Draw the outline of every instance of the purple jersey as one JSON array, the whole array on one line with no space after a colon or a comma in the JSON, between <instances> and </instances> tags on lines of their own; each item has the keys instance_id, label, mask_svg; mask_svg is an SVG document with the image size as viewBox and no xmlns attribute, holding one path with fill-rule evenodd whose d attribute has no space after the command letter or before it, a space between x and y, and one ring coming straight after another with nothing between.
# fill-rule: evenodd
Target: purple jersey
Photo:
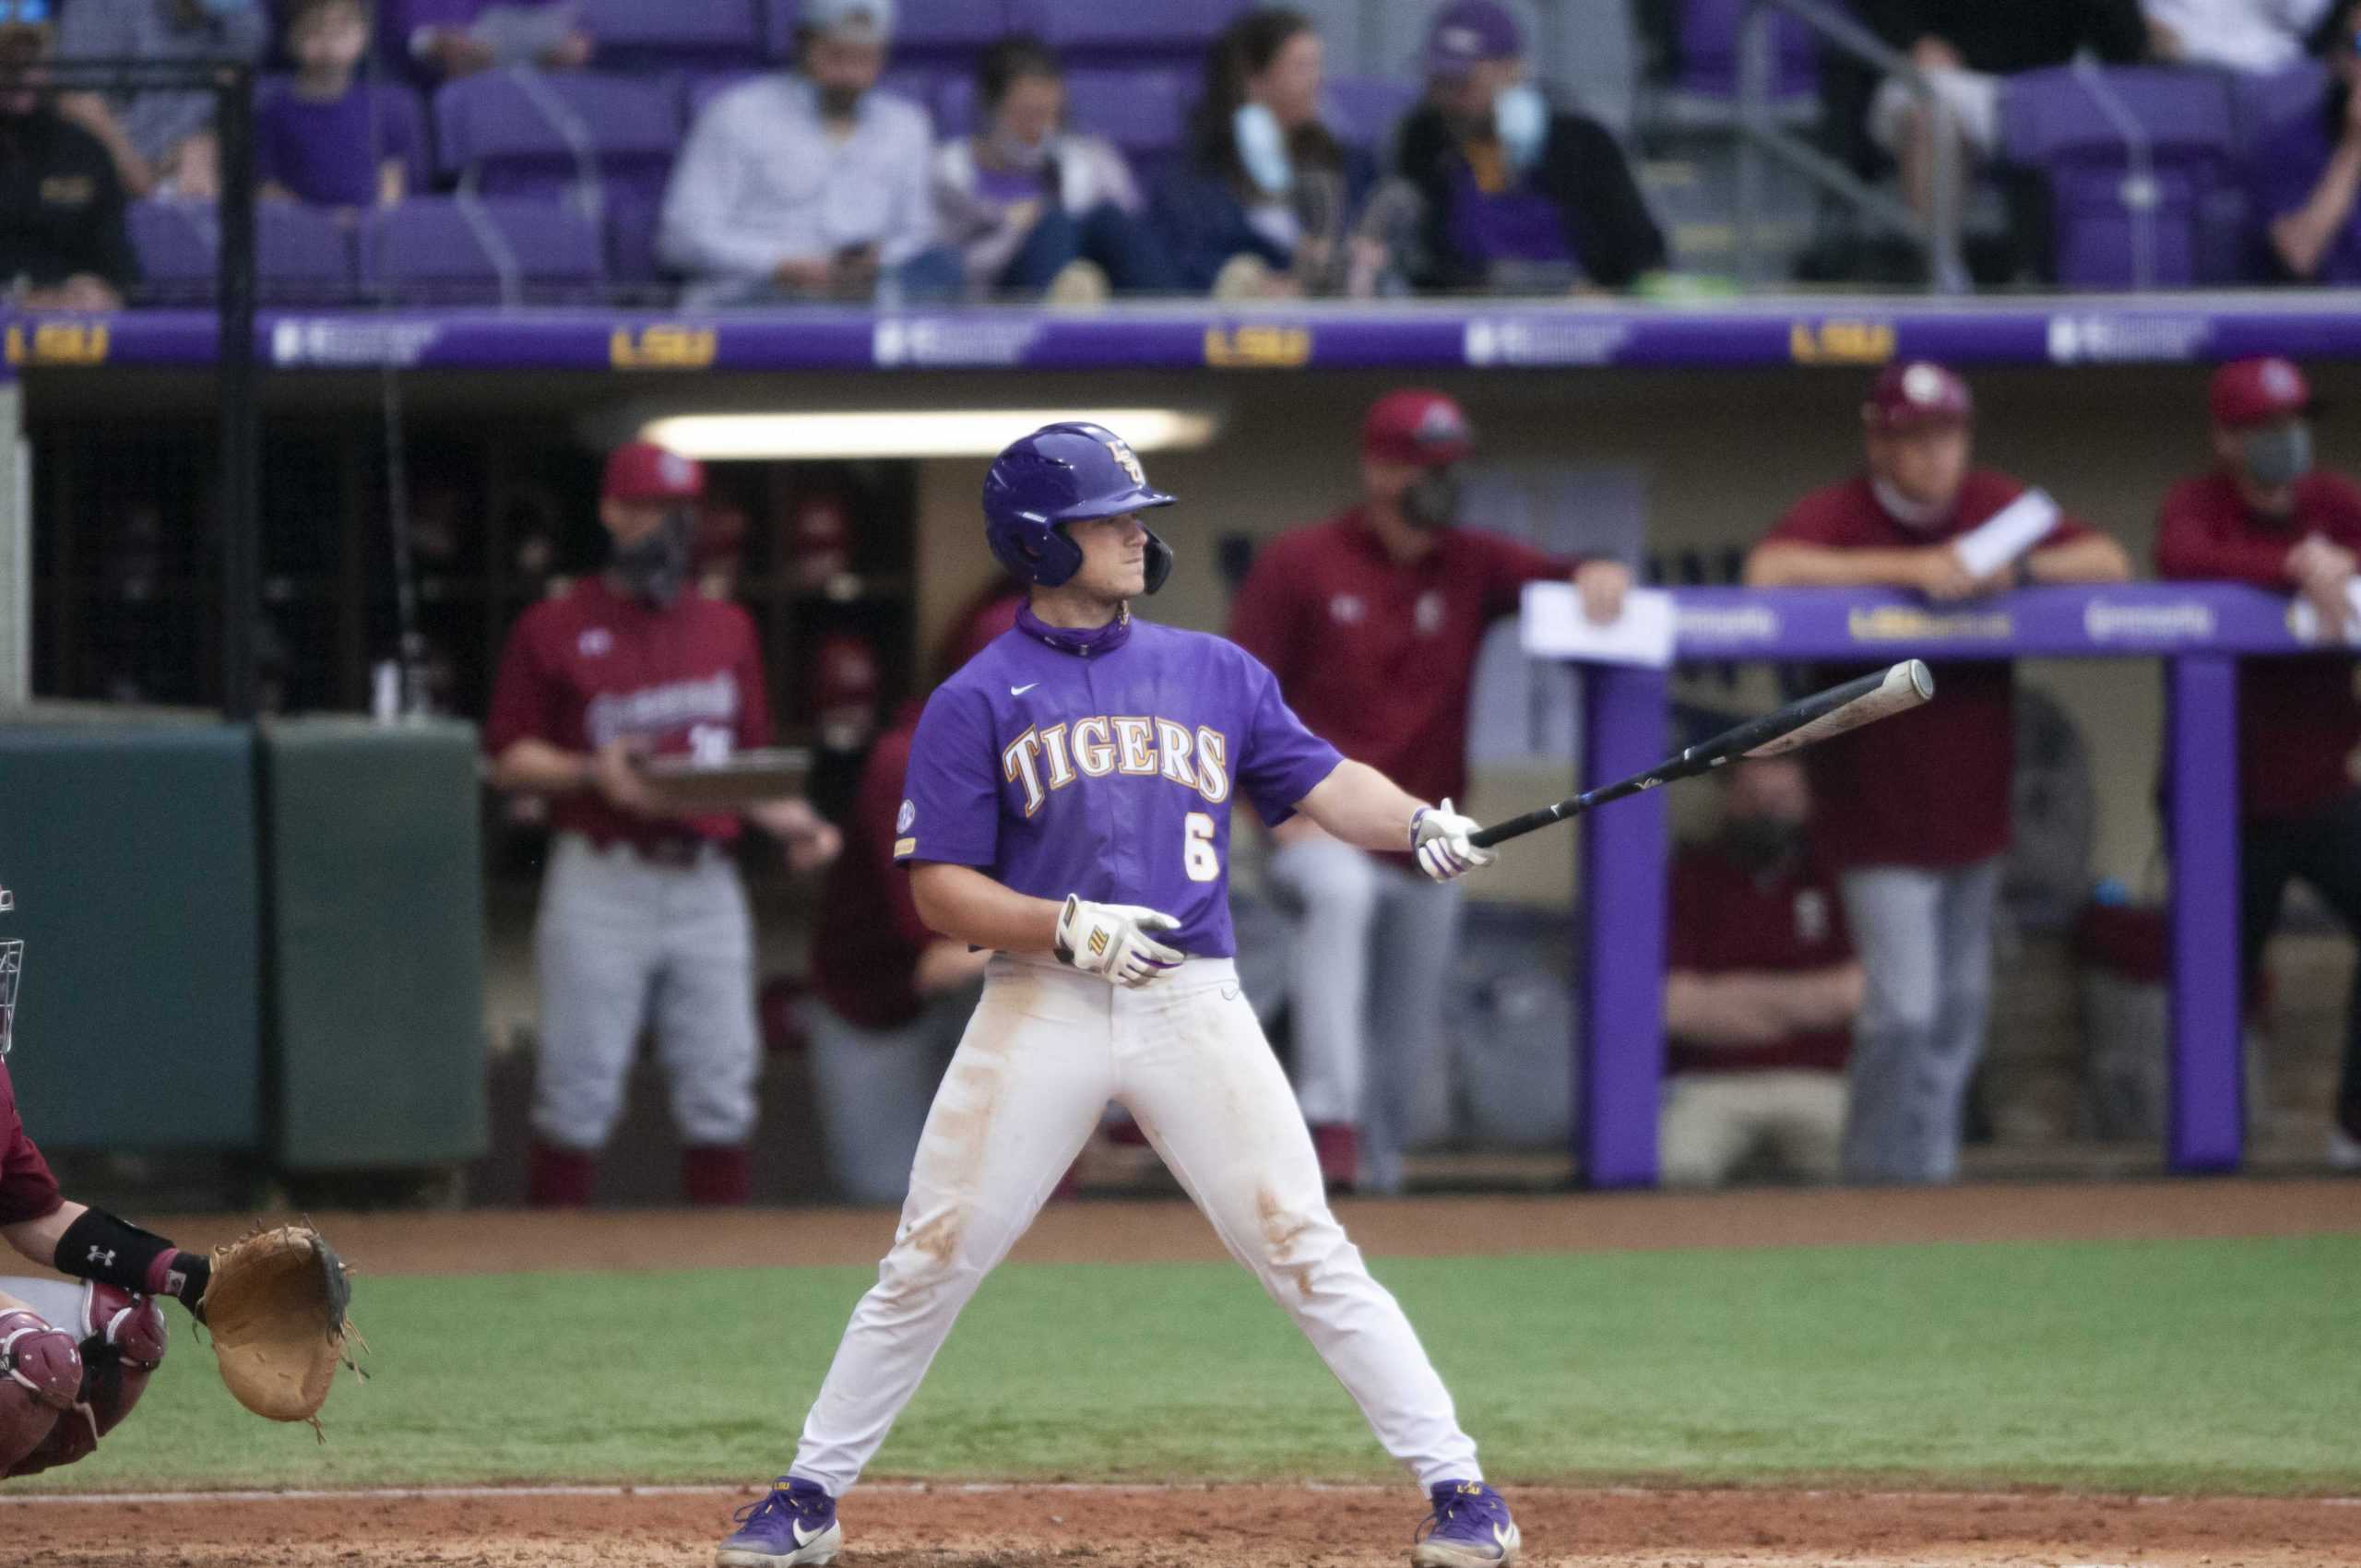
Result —
<instances>
[{"instance_id":1,"label":"purple jersey","mask_svg":"<svg viewBox=\"0 0 2361 1568\"><path fill-rule=\"evenodd\" d=\"M1270 825L1278 823L1342 761L1338 751L1306 730L1280 696L1275 677L1244 649L1216 636L1133 621L1128 636L1104 651L1084 655L1057 648L1019 628L998 636L930 697L915 734L896 830L895 860L968 864L1025 895L1149 906L1180 921L1179 931L1160 939L1195 956L1231 956L1236 950L1227 899L1230 800L1235 786Z\"/></svg>"}]
</instances>

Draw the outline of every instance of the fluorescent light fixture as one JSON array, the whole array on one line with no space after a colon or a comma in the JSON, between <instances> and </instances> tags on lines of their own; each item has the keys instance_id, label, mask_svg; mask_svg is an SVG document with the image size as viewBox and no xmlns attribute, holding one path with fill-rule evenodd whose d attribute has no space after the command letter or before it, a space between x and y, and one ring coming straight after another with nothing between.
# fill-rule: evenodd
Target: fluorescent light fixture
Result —
<instances>
[{"instance_id":1,"label":"fluorescent light fixture","mask_svg":"<svg viewBox=\"0 0 2361 1568\"><path fill-rule=\"evenodd\" d=\"M1219 422L1213 414L1164 408L1119 408L1082 411L1051 409L885 410L864 411L689 414L657 419L644 427L642 436L698 460L907 458L992 456L1023 435L1051 422L1080 420L1106 425L1141 452L1203 447L1214 438Z\"/></svg>"}]
</instances>

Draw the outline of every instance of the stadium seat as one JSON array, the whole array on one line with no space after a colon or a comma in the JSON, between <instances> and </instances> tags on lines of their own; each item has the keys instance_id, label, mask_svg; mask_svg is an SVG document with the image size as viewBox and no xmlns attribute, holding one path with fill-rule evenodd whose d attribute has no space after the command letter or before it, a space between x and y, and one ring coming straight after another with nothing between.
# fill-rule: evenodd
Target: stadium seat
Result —
<instances>
[{"instance_id":1,"label":"stadium seat","mask_svg":"<svg viewBox=\"0 0 2361 1568\"><path fill-rule=\"evenodd\" d=\"M1178 71L1077 69L1067 75L1068 121L1075 129L1107 137L1133 162L1153 164L1175 152L1181 144L1185 130L1187 100L1195 88L1192 77Z\"/></svg>"},{"instance_id":2,"label":"stadium seat","mask_svg":"<svg viewBox=\"0 0 2361 1568\"><path fill-rule=\"evenodd\" d=\"M353 287L353 262L350 231L334 214L291 202L259 203L256 211L257 293L264 300L285 303L322 303L349 296ZM219 237L216 208L209 203L143 200L126 208L126 227L143 270L142 297L154 303L204 304L213 301Z\"/></svg>"},{"instance_id":3,"label":"stadium seat","mask_svg":"<svg viewBox=\"0 0 2361 1568\"><path fill-rule=\"evenodd\" d=\"M1416 83L1385 77L1342 77L1330 78L1324 83L1322 122L1348 147L1374 154L1387 146L1400 122L1418 101L1422 92Z\"/></svg>"},{"instance_id":4,"label":"stadium seat","mask_svg":"<svg viewBox=\"0 0 2361 1568\"><path fill-rule=\"evenodd\" d=\"M967 135L977 128L979 92L972 73L962 72L944 77L935 90L932 103L937 137L947 138Z\"/></svg>"},{"instance_id":5,"label":"stadium seat","mask_svg":"<svg viewBox=\"0 0 2361 1568\"><path fill-rule=\"evenodd\" d=\"M593 303L601 295L606 276L599 231L580 210L562 200L518 196L461 196L421 197L371 215L362 227L360 246L363 280L393 302L406 303Z\"/></svg>"},{"instance_id":6,"label":"stadium seat","mask_svg":"<svg viewBox=\"0 0 2361 1568\"><path fill-rule=\"evenodd\" d=\"M1747 0L1684 0L1679 24L1679 87L1686 91L1708 97L1735 99L1738 94L1740 33ZM1777 45L1772 93L1774 99L1794 99L1814 95L1818 85L1818 49L1814 35L1801 21L1784 12L1773 12L1774 35Z\"/></svg>"},{"instance_id":7,"label":"stadium seat","mask_svg":"<svg viewBox=\"0 0 2361 1568\"><path fill-rule=\"evenodd\" d=\"M601 73L543 73L509 69L466 77L443 87L434 98L439 161L444 172L481 195L551 195L585 183L587 177L621 194L651 196L661 190L681 138L676 94L653 81Z\"/></svg>"},{"instance_id":8,"label":"stadium seat","mask_svg":"<svg viewBox=\"0 0 2361 1568\"><path fill-rule=\"evenodd\" d=\"M707 71L744 68L760 60L765 40L755 0L666 0L659 6L646 0L581 0L578 23L597 42L600 69L621 71L675 70Z\"/></svg>"},{"instance_id":9,"label":"stadium seat","mask_svg":"<svg viewBox=\"0 0 2361 1568\"><path fill-rule=\"evenodd\" d=\"M2010 161L2043 172L2049 184L2056 281L2081 288L2162 288L2231 281L2237 272L2242 206L2234 177L2236 135L2231 88L2225 76L2202 70L2067 66L2025 73L2009 79L2001 114L2004 149Z\"/></svg>"},{"instance_id":10,"label":"stadium seat","mask_svg":"<svg viewBox=\"0 0 2361 1568\"><path fill-rule=\"evenodd\" d=\"M878 90L904 99L924 109L931 119L935 116L940 91L946 78L943 72L926 67L897 65L883 73L878 85Z\"/></svg>"},{"instance_id":11,"label":"stadium seat","mask_svg":"<svg viewBox=\"0 0 2361 1568\"><path fill-rule=\"evenodd\" d=\"M1164 0L1140 5L1109 4L1107 0L1012 0L1015 22L1072 60L1197 65L1208 42L1248 6L1243 0Z\"/></svg>"},{"instance_id":12,"label":"stadium seat","mask_svg":"<svg viewBox=\"0 0 2361 1568\"><path fill-rule=\"evenodd\" d=\"M1019 27L1005 0L898 0L892 50L896 62L922 61L961 63L994 41ZM769 49L775 58L784 60L792 57L798 9L795 0L769 0Z\"/></svg>"}]
</instances>

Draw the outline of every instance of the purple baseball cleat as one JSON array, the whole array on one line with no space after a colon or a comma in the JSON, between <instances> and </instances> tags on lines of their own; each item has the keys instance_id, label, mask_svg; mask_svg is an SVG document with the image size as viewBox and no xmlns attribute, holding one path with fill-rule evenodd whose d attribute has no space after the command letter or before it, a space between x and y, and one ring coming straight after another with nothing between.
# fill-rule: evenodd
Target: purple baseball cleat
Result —
<instances>
[{"instance_id":1,"label":"purple baseball cleat","mask_svg":"<svg viewBox=\"0 0 2361 1568\"><path fill-rule=\"evenodd\" d=\"M781 1568L792 1564L825 1565L834 1562L842 1545L842 1531L836 1519L835 1502L819 1484L799 1478L782 1476L765 1497L738 1510L733 1518L741 1526L722 1542L717 1551L718 1568Z\"/></svg>"},{"instance_id":2,"label":"purple baseball cleat","mask_svg":"<svg viewBox=\"0 0 2361 1568\"><path fill-rule=\"evenodd\" d=\"M1430 1488L1433 1511L1420 1527L1413 1551L1413 1568L1503 1568L1518 1560L1522 1537L1502 1497L1487 1484L1472 1481L1445 1481Z\"/></svg>"}]
</instances>

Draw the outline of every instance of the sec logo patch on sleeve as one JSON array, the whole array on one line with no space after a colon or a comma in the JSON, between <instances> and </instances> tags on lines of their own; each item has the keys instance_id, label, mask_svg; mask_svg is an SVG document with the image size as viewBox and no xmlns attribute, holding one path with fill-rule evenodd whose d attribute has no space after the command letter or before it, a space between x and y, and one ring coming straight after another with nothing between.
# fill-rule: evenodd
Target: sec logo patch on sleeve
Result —
<instances>
[{"instance_id":1,"label":"sec logo patch on sleeve","mask_svg":"<svg viewBox=\"0 0 2361 1568\"><path fill-rule=\"evenodd\" d=\"M896 834L908 834L914 824L915 818L915 806L912 801L907 799L901 803L896 821Z\"/></svg>"}]
</instances>

